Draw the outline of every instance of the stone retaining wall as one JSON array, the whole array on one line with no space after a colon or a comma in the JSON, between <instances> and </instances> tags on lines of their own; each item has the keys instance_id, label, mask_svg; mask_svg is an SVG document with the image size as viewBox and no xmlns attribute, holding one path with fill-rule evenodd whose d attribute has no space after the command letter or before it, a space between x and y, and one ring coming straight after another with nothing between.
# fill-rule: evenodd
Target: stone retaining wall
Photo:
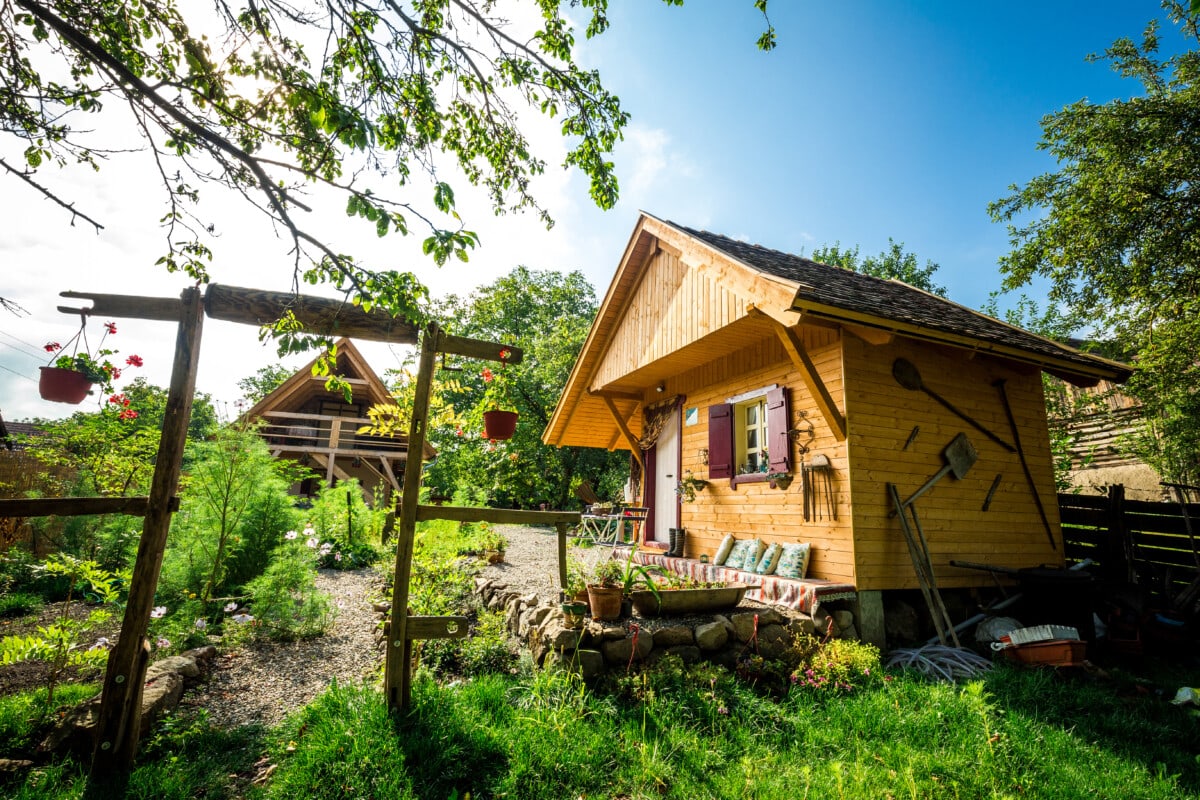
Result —
<instances>
[{"instance_id":1,"label":"stone retaining wall","mask_svg":"<svg viewBox=\"0 0 1200 800\"><path fill-rule=\"evenodd\" d=\"M757 652L767 658L781 657L799 636L830 632L837 638L858 638L852 613L843 609L829 612L819 608L814 616L746 601L729 613L656 618L629 617L607 622L588 619L581 629L569 628L558 602L544 601L535 594L523 594L494 579L476 577L475 592L486 609L505 612L507 629L528 646L538 667L560 665L580 671L585 678L593 678L607 669L625 669L632 662L651 662L667 654L675 654L686 663L707 660L731 668L752 644L757 616Z\"/></svg>"}]
</instances>

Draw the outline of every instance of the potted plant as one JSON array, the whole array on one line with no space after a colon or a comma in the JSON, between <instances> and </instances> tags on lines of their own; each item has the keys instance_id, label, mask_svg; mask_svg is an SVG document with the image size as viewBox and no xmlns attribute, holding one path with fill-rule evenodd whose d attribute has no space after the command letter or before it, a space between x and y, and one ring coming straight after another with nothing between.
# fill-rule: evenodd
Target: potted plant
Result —
<instances>
[{"instance_id":1,"label":"potted plant","mask_svg":"<svg viewBox=\"0 0 1200 800\"><path fill-rule=\"evenodd\" d=\"M588 593L593 619L615 619L620 617L622 601L639 591L647 592L657 597L658 589L654 576L662 573L661 567L634 564L632 552L624 563L613 560L601 561L593 570L593 582L588 585Z\"/></svg>"},{"instance_id":2,"label":"potted plant","mask_svg":"<svg viewBox=\"0 0 1200 800\"><path fill-rule=\"evenodd\" d=\"M785 490L789 488L793 480L794 475L784 472L770 473L768 476L770 487Z\"/></svg>"},{"instance_id":3,"label":"potted plant","mask_svg":"<svg viewBox=\"0 0 1200 800\"><path fill-rule=\"evenodd\" d=\"M607 560L597 564L593 571L592 580L587 586L588 597L592 618L599 620L616 619L620 617L623 592L623 573L621 564L613 560Z\"/></svg>"},{"instance_id":4,"label":"potted plant","mask_svg":"<svg viewBox=\"0 0 1200 800\"><path fill-rule=\"evenodd\" d=\"M566 627L576 630L582 628L584 617L588 610L588 604L581 602L566 602L561 605L561 609L564 615L564 620Z\"/></svg>"},{"instance_id":5,"label":"potted plant","mask_svg":"<svg viewBox=\"0 0 1200 800\"><path fill-rule=\"evenodd\" d=\"M485 558L489 564L494 564L503 562L505 557L506 549L508 543L506 538L502 535L489 530L484 537L482 545Z\"/></svg>"},{"instance_id":6,"label":"potted plant","mask_svg":"<svg viewBox=\"0 0 1200 800\"><path fill-rule=\"evenodd\" d=\"M568 602L578 602L586 604L588 596L587 591L587 579L582 562L576 557L571 557L567 564L567 579L563 591L564 598Z\"/></svg>"},{"instance_id":7,"label":"potted plant","mask_svg":"<svg viewBox=\"0 0 1200 800\"><path fill-rule=\"evenodd\" d=\"M501 369L495 373L489 368L485 368L480 372L485 384L485 390L482 402L484 408L483 417L485 438L492 440L507 440L513 436L518 419L518 413L509 395L510 387L510 377L507 371L507 359L511 354L508 349L501 349L500 354Z\"/></svg>"},{"instance_id":8,"label":"potted plant","mask_svg":"<svg viewBox=\"0 0 1200 800\"><path fill-rule=\"evenodd\" d=\"M696 493L703 490L709 486L709 482L702 479L696 478L692 472L688 470L677 484L675 490L681 501L686 503L690 503L694 501L696 497Z\"/></svg>"},{"instance_id":9,"label":"potted plant","mask_svg":"<svg viewBox=\"0 0 1200 800\"><path fill-rule=\"evenodd\" d=\"M95 356L88 349L85 333L86 323L65 346L73 346L70 356L64 352L66 347L56 342L49 342L43 346L47 353L61 353L53 358L52 364L40 368L39 392L43 399L74 404L82 402L91 391L94 385L99 384L104 395L113 391L113 381L120 377L122 368L113 364L109 357L117 354L116 350L104 347L105 339L118 331L114 322L105 322L104 331ZM138 355L129 355L125 361L125 366L140 367L144 363ZM135 417L137 413L127 408L128 403L124 402L125 408L119 413L123 419ZM115 404L121 405L124 397L119 397ZM84 346L83 352L78 349L81 342Z\"/></svg>"}]
</instances>

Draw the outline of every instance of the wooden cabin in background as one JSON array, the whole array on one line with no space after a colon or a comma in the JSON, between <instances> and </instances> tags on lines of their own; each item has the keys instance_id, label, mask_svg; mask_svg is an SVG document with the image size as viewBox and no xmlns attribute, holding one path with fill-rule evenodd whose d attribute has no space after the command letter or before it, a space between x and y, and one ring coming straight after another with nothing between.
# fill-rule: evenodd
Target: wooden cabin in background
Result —
<instances>
[{"instance_id":1,"label":"wooden cabin in background","mask_svg":"<svg viewBox=\"0 0 1200 800\"><path fill-rule=\"evenodd\" d=\"M951 558L1014 567L1063 562L1062 545L1041 376L1043 370L1079 386L1127 379L1131 368L1040 337L898 281L883 280L643 215L639 219L543 438L548 444L630 449L644 473L641 502L652 509L642 547L666 548L670 528L686 529L686 556L712 555L724 535L813 543L808 576L853 584L860 594L919 586L886 486L890 483L906 498L945 465L943 451L957 434L965 433L979 456L963 479L946 476L917 501L938 581L943 588L988 585L988 573L949 567ZM1018 438L1047 518L1044 524L1019 458L934 398L936 394L1012 448ZM674 487L687 474L710 482L691 503L680 503ZM914 365L926 390L904 388L892 373L899 358ZM818 503L805 518L802 466L828 463L829 467L810 474ZM788 488L772 488L771 474L794 477Z\"/></svg>"},{"instance_id":2,"label":"wooden cabin in background","mask_svg":"<svg viewBox=\"0 0 1200 800\"><path fill-rule=\"evenodd\" d=\"M339 480L358 479L367 502L373 504L377 493L386 503L394 492L399 493L408 456L408 439L406 435L379 436L357 433L360 428L370 423L366 411L375 405L395 403L389 391L350 340L343 337L336 342L337 356L335 373L350 383L353 398L348 403L341 392L330 392L325 388L326 378L312 375L315 358L243 414L244 421L262 421L259 430L275 457L288 459L313 470L318 475L293 486L293 493L313 497L322 486L333 486ZM434 458L437 452L426 442L423 456L426 461Z\"/></svg>"}]
</instances>

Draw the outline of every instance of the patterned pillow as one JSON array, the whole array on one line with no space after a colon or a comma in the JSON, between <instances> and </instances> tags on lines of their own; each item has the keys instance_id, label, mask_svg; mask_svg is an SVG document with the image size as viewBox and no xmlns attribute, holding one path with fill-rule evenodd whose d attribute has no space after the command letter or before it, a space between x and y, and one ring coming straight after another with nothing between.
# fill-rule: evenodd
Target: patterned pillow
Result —
<instances>
[{"instance_id":1,"label":"patterned pillow","mask_svg":"<svg viewBox=\"0 0 1200 800\"><path fill-rule=\"evenodd\" d=\"M760 539L740 540L735 545L724 565L728 568L753 571L762 553L764 545Z\"/></svg>"},{"instance_id":2,"label":"patterned pillow","mask_svg":"<svg viewBox=\"0 0 1200 800\"><path fill-rule=\"evenodd\" d=\"M722 540L717 550L712 563L719 566L724 565L736 541L735 537L731 535L726 535Z\"/></svg>"},{"instance_id":3,"label":"patterned pillow","mask_svg":"<svg viewBox=\"0 0 1200 800\"><path fill-rule=\"evenodd\" d=\"M775 574L780 577L803 579L806 574L810 557L811 547L810 542L800 544L782 544L781 549L782 553Z\"/></svg>"},{"instance_id":4,"label":"patterned pillow","mask_svg":"<svg viewBox=\"0 0 1200 800\"><path fill-rule=\"evenodd\" d=\"M780 559L782 555L782 547L777 543L772 543L767 547L755 568L754 572L760 575L771 575L775 573Z\"/></svg>"}]
</instances>

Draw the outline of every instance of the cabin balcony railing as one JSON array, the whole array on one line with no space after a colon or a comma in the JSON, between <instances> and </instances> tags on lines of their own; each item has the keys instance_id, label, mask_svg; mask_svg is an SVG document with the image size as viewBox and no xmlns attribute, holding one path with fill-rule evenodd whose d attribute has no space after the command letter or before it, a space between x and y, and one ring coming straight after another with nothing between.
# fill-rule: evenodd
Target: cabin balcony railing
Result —
<instances>
[{"instance_id":1,"label":"cabin balcony railing","mask_svg":"<svg viewBox=\"0 0 1200 800\"><path fill-rule=\"evenodd\" d=\"M354 456L404 455L407 449L407 436L381 436L357 433L359 429L371 423L370 419L289 412L266 412L257 431L272 450L288 453L323 453Z\"/></svg>"}]
</instances>

